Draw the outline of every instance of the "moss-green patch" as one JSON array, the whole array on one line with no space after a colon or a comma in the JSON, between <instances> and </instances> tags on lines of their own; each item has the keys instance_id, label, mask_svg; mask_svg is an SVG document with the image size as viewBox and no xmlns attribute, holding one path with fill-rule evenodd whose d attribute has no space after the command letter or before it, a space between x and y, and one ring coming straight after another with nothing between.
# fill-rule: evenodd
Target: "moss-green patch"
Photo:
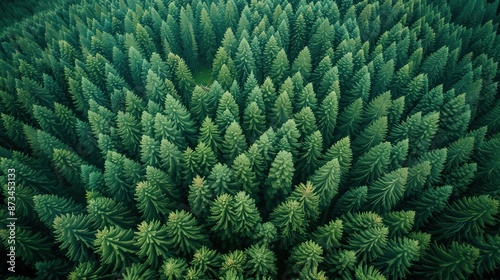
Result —
<instances>
[{"instance_id":1,"label":"moss-green patch","mask_svg":"<svg viewBox=\"0 0 500 280\"><path fill-rule=\"evenodd\" d=\"M197 85L202 85L209 86L212 84L213 80L211 74L211 68L207 66L202 66L199 70L194 73L193 72L193 77Z\"/></svg>"}]
</instances>

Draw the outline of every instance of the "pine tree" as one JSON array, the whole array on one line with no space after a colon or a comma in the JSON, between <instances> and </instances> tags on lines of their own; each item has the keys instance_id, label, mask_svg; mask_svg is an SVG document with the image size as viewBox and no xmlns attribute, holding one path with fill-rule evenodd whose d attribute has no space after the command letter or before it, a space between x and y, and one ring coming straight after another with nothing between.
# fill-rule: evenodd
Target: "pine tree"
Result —
<instances>
[{"instance_id":1,"label":"pine tree","mask_svg":"<svg viewBox=\"0 0 500 280\"><path fill-rule=\"evenodd\" d=\"M377 212L385 212L391 210L402 197L403 197L408 173L408 168L401 168L385 175L373 183L368 189L368 203L371 204L371 208L377 210Z\"/></svg>"},{"instance_id":2,"label":"pine tree","mask_svg":"<svg viewBox=\"0 0 500 280\"><path fill-rule=\"evenodd\" d=\"M184 278L187 268L187 264L185 260L181 258L174 258L172 257L165 260L161 268L162 276L166 279L179 280Z\"/></svg>"},{"instance_id":3,"label":"pine tree","mask_svg":"<svg viewBox=\"0 0 500 280\"><path fill-rule=\"evenodd\" d=\"M292 115L292 104L289 95L287 91L283 91L278 97L276 100L272 109L272 114L271 123L276 126L279 126L286 122Z\"/></svg>"},{"instance_id":4,"label":"pine tree","mask_svg":"<svg viewBox=\"0 0 500 280\"><path fill-rule=\"evenodd\" d=\"M280 204L271 214L270 217L271 221L275 226L278 229L281 246L288 249L291 245L295 244L303 238L303 234L305 231L305 214L303 209L297 201L290 200Z\"/></svg>"},{"instance_id":5,"label":"pine tree","mask_svg":"<svg viewBox=\"0 0 500 280\"><path fill-rule=\"evenodd\" d=\"M201 42L200 42L206 51L203 56L206 61L210 63L213 59L216 51L216 36L213 24L207 11L204 7L201 13L199 27L200 25Z\"/></svg>"},{"instance_id":6,"label":"pine tree","mask_svg":"<svg viewBox=\"0 0 500 280\"><path fill-rule=\"evenodd\" d=\"M322 253L323 255L323 249L317 244L310 240L302 243L297 246L293 249L291 253L290 260L293 264L292 269L294 271L299 271L303 269L311 270L318 267L318 266L323 260Z\"/></svg>"},{"instance_id":7,"label":"pine tree","mask_svg":"<svg viewBox=\"0 0 500 280\"><path fill-rule=\"evenodd\" d=\"M424 275L430 279L440 279L444 277L449 277L457 279L465 279L469 274L473 272L474 263L479 255L479 250L469 244L463 243L452 242L450 246L446 247L441 244L433 243L428 250L424 252L419 261L415 267L415 274L420 275Z\"/></svg>"},{"instance_id":8,"label":"pine tree","mask_svg":"<svg viewBox=\"0 0 500 280\"><path fill-rule=\"evenodd\" d=\"M134 253L139 249L134 244L134 235L131 229L126 230L119 227L105 227L104 229L98 230L94 244L96 251L100 256L102 262L112 266L114 271L121 267L126 266L136 261L136 257Z\"/></svg>"},{"instance_id":9,"label":"pine tree","mask_svg":"<svg viewBox=\"0 0 500 280\"><path fill-rule=\"evenodd\" d=\"M335 247L339 247L341 238L343 233L343 226L342 221L337 219L331 221L327 224L319 227L313 232L311 237L313 241L322 246L325 250L329 250Z\"/></svg>"},{"instance_id":10,"label":"pine tree","mask_svg":"<svg viewBox=\"0 0 500 280\"><path fill-rule=\"evenodd\" d=\"M186 61L186 62L192 69L196 69L198 65L198 46L195 37L193 24L189 17L185 8L183 7L180 12L180 19L179 23L180 31L180 36L182 43L183 53L183 57Z\"/></svg>"},{"instance_id":11,"label":"pine tree","mask_svg":"<svg viewBox=\"0 0 500 280\"><path fill-rule=\"evenodd\" d=\"M487 225L493 225L495 222L494 215L498 214L499 210L499 201L486 195L480 196L464 197L447 206L441 215L434 220L434 229L431 231L437 236L438 240L448 239L457 240L471 240L482 234L483 228ZM435 226L439 224L439 228Z\"/></svg>"},{"instance_id":12,"label":"pine tree","mask_svg":"<svg viewBox=\"0 0 500 280\"><path fill-rule=\"evenodd\" d=\"M135 35L134 33L137 42L141 50L141 53L146 57L150 57L152 53L156 50L156 46L154 44L153 40L147 30L139 23L138 22L135 28Z\"/></svg>"},{"instance_id":13,"label":"pine tree","mask_svg":"<svg viewBox=\"0 0 500 280\"><path fill-rule=\"evenodd\" d=\"M165 109L164 111L167 117L171 120L178 130L184 134L189 143L196 143L196 128L189 112L182 104L171 95L167 95L165 102Z\"/></svg>"},{"instance_id":14,"label":"pine tree","mask_svg":"<svg viewBox=\"0 0 500 280\"><path fill-rule=\"evenodd\" d=\"M167 173L174 182L178 183L181 178L181 156L182 154L180 150L177 146L166 139L163 139L160 144L160 160L161 166Z\"/></svg>"},{"instance_id":15,"label":"pine tree","mask_svg":"<svg viewBox=\"0 0 500 280\"><path fill-rule=\"evenodd\" d=\"M246 149L248 145L242 130L240 126L237 122L232 122L227 129L224 138L222 145L223 154L225 159L230 162L233 160Z\"/></svg>"},{"instance_id":16,"label":"pine tree","mask_svg":"<svg viewBox=\"0 0 500 280\"><path fill-rule=\"evenodd\" d=\"M324 209L329 206L331 199L337 194L340 181L341 172L339 162L336 158L335 158L330 161L317 170L311 178L312 183L315 187L320 198L320 208Z\"/></svg>"},{"instance_id":17,"label":"pine tree","mask_svg":"<svg viewBox=\"0 0 500 280\"><path fill-rule=\"evenodd\" d=\"M326 51L333 41L335 36L335 32L333 27L330 23L328 19L324 19L318 27L316 31L312 36L310 42L311 56L317 59L316 61L323 57Z\"/></svg>"},{"instance_id":18,"label":"pine tree","mask_svg":"<svg viewBox=\"0 0 500 280\"><path fill-rule=\"evenodd\" d=\"M231 194L235 193L235 184L233 180L233 171L230 169L225 164L217 163L211 171L210 175L208 176L207 181L209 185L215 196L219 196L224 193L228 193Z\"/></svg>"},{"instance_id":19,"label":"pine tree","mask_svg":"<svg viewBox=\"0 0 500 280\"><path fill-rule=\"evenodd\" d=\"M191 93L195 86L195 83L191 72L184 60L180 59L175 70L175 80L177 83L177 87L181 95L182 102L186 107L188 103L189 105L190 97ZM166 98L168 100L168 94ZM165 103L165 107L167 106Z\"/></svg>"},{"instance_id":20,"label":"pine tree","mask_svg":"<svg viewBox=\"0 0 500 280\"><path fill-rule=\"evenodd\" d=\"M363 154L373 147L376 146L384 141L387 131L387 117L381 117L375 120L362 131L355 139L352 144L354 154L362 155Z\"/></svg>"},{"instance_id":21,"label":"pine tree","mask_svg":"<svg viewBox=\"0 0 500 280\"><path fill-rule=\"evenodd\" d=\"M303 90L296 95L295 96L295 100L294 104L295 108L294 107L295 111L299 111L305 107L310 107L315 113L317 110L317 100L316 95L314 91L312 83L308 83L304 88L303 86Z\"/></svg>"},{"instance_id":22,"label":"pine tree","mask_svg":"<svg viewBox=\"0 0 500 280\"><path fill-rule=\"evenodd\" d=\"M210 214L208 218L209 225L213 225L210 230L217 232L219 237L227 241L235 231L236 222L235 217L236 213L233 205L234 205L233 201L234 197L232 195L225 193L217 196L216 198L210 206Z\"/></svg>"},{"instance_id":23,"label":"pine tree","mask_svg":"<svg viewBox=\"0 0 500 280\"><path fill-rule=\"evenodd\" d=\"M72 200L61 197L54 195L45 194L43 195L37 195L33 197L34 204L34 208L38 215L40 219L46 226L51 227L55 218L66 214L75 213L83 213L83 207L77 204Z\"/></svg>"},{"instance_id":24,"label":"pine tree","mask_svg":"<svg viewBox=\"0 0 500 280\"><path fill-rule=\"evenodd\" d=\"M257 208L255 204L255 200L251 198L248 194L243 191L239 191L234 197L232 201L236 221L240 221L235 224L234 231L241 236L246 237L252 237L254 232L255 226L261 223L261 218Z\"/></svg>"},{"instance_id":25,"label":"pine tree","mask_svg":"<svg viewBox=\"0 0 500 280\"><path fill-rule=\"evenodd\" d=\"M266 77L270 77L271 69L273 62L277 55L280 50L278 43L274 35L271 35L266 43L264 47L263 54L263 76Z\"/></svg>"},{"instance_id":26,"label":"pine tree","mask_svg":"<svg viewBox=\"0 0 500 280\"><path fill-rule=\"evenodd\" d=\"M243 115L243 123L245 131L245 136L246 134L250 143L254 142L264 131L265 127L265 117L262 110L259 107L256 102L252 101L246 108Z\"/></svg>"},{"instance_id":27,"label":"pine tree","mask_svg":"<svg viewBox=\"0 0 500 280\"><path fill-rule=\"evenodd\" d=\"M140 249L137 255L141 258L146 257L146 263L150 264L154 267L159 267L161 263L162 257L170 256L170 251L168 253L166 225L160 225L160 222L156 221L146 222L145 221L137 226L138 231L135 234L135 246Z\"/></svg>"},{"instance_id":28,"label":"pine tree","mask_svg":"<svg viewBox=\"0 0 500 280\"><path fill-rule=\"evenodd\" d=\"M296 124L301 136L309 135L313 133L317 130L316 122L316 118L313 112L310 107L304 107L298 112L293 116L293 120L294 120Z\"/></svg>"},{"instance_id":29,"label":"pine tree","mask_svg":"<svg viewBox=\"0 0 500 280\"><path fill-rule=\"evenodd\" d=\"M246 268L246 277L255 277L259 279L267 279L264 277L275 277L277 274L277 270L276 263L277 259L275 253L271 249L264 245L257 245L255 244L245 250L245 254L247 255Z\"/></svg>"},{"instance_id":30,"label":"pine tree","mask_svg":"<svg viewBox=\"0 0 500 280\"><path fill-rule=\"evenodd\" d=\"M351 136L356 135L359 131L359 127L362 120L362 111L363 103L362 99L357 99L350 104L340 113L338 117L336 131L337 131L336 135L338 135L336 139L340 139L346 136Z\"/></svg>"},{"instance_id":31,"label":"pine tree","mask_svg":"<svg viewBox=\"0 0 500 280\"><path fill-rule=\"evenodd\" d=\"M215 277L217 274L216 270L220 265L220 256L216 251L205 246L203 246L196 250L193 256L193 259L190 264L195 270L200 272L204 275L209 277L211 276Z\"/></svg>"},{"instance_id":32,"label":"pine tree","mask_svg":"<svg viewBox=\"0 0 500 280\"><path fill-rule=\"evenodd\" d=\"M111 198L103 197L96 197L89 200L87 207L89 217L93 224L95 228L99 229L103 229L106 227L111 227L130 228L135 225L135 217L131 215L130 210L125 207L122 203L116 201Z\"/></svg>"},{"instance_id":33,"label":"pine tree","mask_svg":"<svg viewBox=\"0 0 500 280\"><path fill-rule=\"evenodd\" d=\"M449 48L447 46L443 46L443 47L431 54L427 58L423 63L420 70L428 76L430 85L434 85L435 83L442 75L448 59Z\"/></svg>"},{"instance_id":34,"label":"pine tree","mask_svg":"<svg viewBox=\"0 0 500 280\"><path fill-rule=\"evenodd\" d=\"M413 262L418 260L419 256L419 245L418 241L403 237L403 238L394 240L392 239L388 241L388 245L383 251L383 255L374 263L376 267L390 279L397 279L404 278L409 271L408 268L410 268Z\"/></svg>"},{"instance_id":35,"label":"pine tree","mask_svg":"<svg viewBox=\"0 0 500 280\"><path fill-rule=\"evenodd\" d=\"M206 238L202 232L202 228L191 214L183 210L179 211L177 210L169 214L167 224L166 222L167 245L170 250L174 251L178 254L183 255L189 254L207 243Z\"/></svg>"},{"instance_id":36,"label":"pine tree","mask_svg":"<svg viewBox=\"0 0 500 280\"><path fill-rule=\"evenodd\" d=\"M233 173L233 180L236 186L240 189L255 197L258 185L256 180L255 173L251 169L251 163L247 156L243 153L236 157L232 165Z\"/></svg>"},{"instance_id":37,"label":"pine tree","mask_svg":"<svg viewBox=\"0 0 500 280\"><path fill-rule=\"evenodd\" d=\"M136 187L135 198L137 202L137 207L143 215L144 220L149 221L158 220L162 220L165 218L163 213L167 213L173 207L172 203L169 199L165 199L165 195L157 186L147 181L145 182L139 182Z\"/></svg>"},{"instance_id":38,"label":"pine tree","mask_svg":"<svg viewBox=\"0 0 500 280\"><path fill-rule=\"evenodd\" d=\"M299 72L305 80L308 80L310 76L312 69L311 59L311 55L308 47L306 46L299 52L293 63L291 68L291 72L294 73Z\"/></svg>"},{"instance_id":39,"label":"pine tree","mask_svg":"<svg viewBox=\"0 0 500 280\"><path fill-rule=\"evenodd\" d=\"M247 80L248 76L252 73L256 71L252 50L251 50L250 46L245 38L243 38L240 43L237 50L235 58L235 66L237 77L237 82L242 83Z\"/></svg>"},{"instance_id":40,"label":"pine tree","mask_svg":"<svg viewBox=\"0 0 500 280\"><path fill-rule=\"evenodd\" d=\"M203 121L201 125L200 130L198 141L201 143L206 143L204 144L211 148L215 155L218 155L222 147L222 139L220 135L219 129L217 127L209 117L206 117Z\"/></svg>"},{"instance_id":41,"label":"pine tree","mask_svg":"<svg viewBox=\"0 0 500 280\"><path fill-rule=\"evenodd\" d=\"M289 68L290 68L288 59L286 53L284 49L280 49L273 61L270 70L269 74L272 80L274 81L275 85L279 85L285 79L288 74Z\"/></svg>"},{"instance_id":42,"label":"pine tree","mask_svg":"<svg viewBox=\"0 0 500 280\"><path fill-rule=\"evenodd\" d=\"M291 191L292 179L295 169L293 165L292 156L291 152L284 151L280 151L276 156L273 162L272 162L267 181L267 185L270 187L266 191L269 198L274 197L278 194L278 197L286 197Z\"/></svg>"},{"instance_id":43,"label":"pine tree","mask_svg":"<svg viewBox=\"0 0 500 280\"><path fill-rule=\"evenodd\" d=\"M80 214L76 215L71 213L69 214L59 215L54 220L53 227L56 240L61 243L60 248L66 250L67 250L66 254L70 260L81 262L87 261L92 254L93 242L96 232L91 223L88 216Z\"/></svg>"},{"instance_id":44,"label":"pine tree","mask_svg":"<svg viewBox=\"0 0 500 280\"><path fill-rule=\"evenodd\" d=\"M356 185L368 183L374 181L387 171L390 162L391 146L390 142L384 142L372 148L360 157L354 164L349 174L352 182Z\"/></svg>"},{"instance_id":45,"label":"pine tree","mask_svg":"<svg viewBox=\"0 0 500 280\"><path fill-rule=\"evenodd\" d=\"M452 193L452 186L445 186L432 188L427 189L422 192L416 197L409 200L406 209L412 209L416 212L415 219L415 226L418 228L422 226L432 217L434 213L438 213L444 209L449 198Z\"/></svg>"}]
</instances>

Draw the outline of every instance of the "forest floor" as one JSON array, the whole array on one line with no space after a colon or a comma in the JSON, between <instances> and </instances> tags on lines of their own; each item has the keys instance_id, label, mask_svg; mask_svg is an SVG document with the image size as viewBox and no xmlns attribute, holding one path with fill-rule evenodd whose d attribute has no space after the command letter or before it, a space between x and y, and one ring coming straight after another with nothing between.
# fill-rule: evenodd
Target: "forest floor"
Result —
<instances>
[{"instance_id":1,"label":"forest floor","mask_svg":"<svg viewBox=\"0 0 500 280\"><path fill-rule=\"evenodd\" d=\"M213 82L212 76L211 75L212 71L210 67L205 65L204 65L200 67L199 70L193 73L193 77L197 85L210 86Z\"/></svg>"}]
</instances>

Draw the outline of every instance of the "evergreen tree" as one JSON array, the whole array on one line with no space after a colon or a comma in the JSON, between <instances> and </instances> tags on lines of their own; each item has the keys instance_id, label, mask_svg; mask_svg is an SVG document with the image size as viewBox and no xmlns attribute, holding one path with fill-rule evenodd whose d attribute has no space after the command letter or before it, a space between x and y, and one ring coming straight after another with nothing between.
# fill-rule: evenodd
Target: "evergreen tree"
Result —
<instances>
[{"instance_id":1,"label":"evergreen tree","mask_svg":"<svg viewBox=\"0 0 500 280\"><path fill-rule=\"evenodd\" d=\"M335 36L335 32L333 27L330 23L328 19L324 19L318 27L316 31L312 36L310 42L311 55L319 61L319 59L323 57L326 51L333 41Z\"/></svg>"},{"instance_id":2,"label":"evergreen tree","mask_svg":"<svg viewBox=\"0 0 500 280\"><path fill-rule=\"evenodd\" d=\"M269 74L271 78L274 82L277 85L282 84L281 83L288 74L289 68L289 62L286 53L284 49L280 49L272 63Z\"/></svg>"},{"instance_id":3,"label":"evergreen tree","mask_svg":"<svg viewBox=\"0 0 500 280\"><path fill-rule=\"evenodd\" d=\"M89 217L93 224L95 228L99 229L103 229L106 227L111 227L130 228L134 226L135 218L131 214L130 210L129 210L121 203L114 200L110 198L104 197L96 197L89 200L87 207Z\"/></svg>"},{"instance_id":4,"label":"evergreen tree","mask_svg":"<svg viewBox=\"0 0 500 280\"><path fill-rule=\"evenodd\" d=\"M286 91L283 91L278 97L276 100L272 109L272 116L271 123L277 126L281 125L286 122L290 117L291 119L292 111L292 104L289 95Z\"/></svg>"},{"instance_id":5,"label":"evergreen tree","mask_svg":"<svg viewBox=\"0 0 500 280\"><path fill-rule=\"evenodd\" d=\"M247 156L243 153L236 157L232 165L233 175L233 180L236 186L240 189L254 196L255 196L258 187L255 175L251 168L251 163Z\"/></svg>"},{"instance_id":6,"label":"evergreen tree","mask_svg":"<svg viewBox=\"0 0 500 280\"><path fill-rule=\"evenodd\" d=\"M415 273L418 275L425 275L431 279L438 279L444 277L450 277L460 279L464 279L473 271L474 263L479 255L479 250L471 245L464 243L465 244L454 242L447 248L441 244L433 243L430 247L421 257L415 268Z\"/></svg>"},{"instance_id":7,"label":"evergreen tree","mask_svg":"<svg viewBox=\"0 0 500 280\"><path fill-rule=\"evenodd\" d=\"M242 83L247 80L248 76L252 73L256 71L252 50L251 50L250 46L245 38L243 38L240 43L237 50L235 58L235 66L237 77L237 82Z\"/></svg>"},{"instance_id":8,"label":"evergreen tree","mask_svg":"<svg viewBox=\"0 0 500 280\"><path fill-rule=\"evenodd\" d=\"M83 207L77 204L72 200L67 199L53 195L44 194L46 195L37 195L33 197L34 204L34 208L38 215L40 219L46 226L51 227L55 218L58 216L61 216L65 214L76 213L83 213Z\"/></svg>"},{"instance_id":9,"label":"evergreen tree","mask_svg":"<svg viewBox=\"0 0 500 280\"><path fill-rule=\"evenodd\" d=\"M299 202L290 200L280 204L270 215L271 221L275 226L278 229L280 241L282 247L287 248L294 244L303 239L303 234L305 231L306 224L305 223L305 215L304 210L301 206Z\"/></svg>"},{"instance_id":10,"label":"evergreen tree","mask_svg":"<svg viewBox=\"0 0 500 280\"><path fill-rule=\"evenodd\" d=\"M317 102L316 95L314 91L312 83L308 83L304 88L303 86L303 90L295 96L295 101L294 103L295 107L295 111L298 111L305 107L309 107L314 111L316 111L317 107Z\"/></svg>"},{"instance_id":11,"label":"evergreen tree","mask_svg":"<svg viewBox=\"0 0 500 280\"><path fill-rule=\"evenodd\" d=\"M391 210L396 204L403 196L408 172L408 168L401 168L385 175L373 183L368 189L368 201L372 208L377 210L377 212L383 212Z\"/></svg>"},{"instance_id":12,"label":"evergreen tree","mask_svg":"<svg viewBox=\"0 0 500 280\"><path fill-rule=\"evenodd\" d=\"M419 256L419 245L418 241L402 237L402 239L392 240L392 239L388 241L388 245L386 249L384 249L383 255L375 262L375 266L390 279L395 279L404 278L413 262L417 260Z\"/></svg>"},{"instance_id":13,"label":"evergreen tree","mask_svg":"<svg viewBox=\"0 0 500 280\"><path fill-rule=\"evenodd\" d=\"M136 260L135 252L138 250L134 243L134 235L131 229L126 230L119 227L105 227L104 229L98 230L94 244L97 248L96 251L100 256L102 262L112 266L114 271L120 267L129 265Z\"/></svg>"},{"instance_id":14,"label":"evergreen tree","mask_svg":"<svg viewBox=\"0 0 500 280\"><path fill-rule=\"evenodd\" d=\"M192 69L196 69L198 65L198 47L197 43L195 39L194 29L192 21L187 14L187 10L182 7L180 13L180 20L179 25L181 42L182 40L183 57L186 62Z\"/></svg>"},{"instance_id":15,"label":"evergreen tree","mask_svg":"<svg viewBox=\"0 0 500 280\"><path fill-rule=\"evenodd\" d=\"M203 46L206 51L203 55L204 59L208 62L212 61L215 55L216 49L216 44L217 42L214 27L209 14L205 8L203 8L200 18L199 29L200 27L201 40L200 44Z\"/></svg>"},{"instance_id":16,"label":"evergreen tree","mask_svg":"<svg viewBox=\"0 0 500 280\"><path fill-rule=\"evenodd\" d=\"M320 208L324 209L328 207L333 197L337 194L340 181L340 174L341 176L339 161L335 158L330 161L317 170L311 178L312 183L315 187L320 198Z\"/></svg>"},{"instance_id":17,"label":"evergreen tree","mask_svg":"<svg viewBox=\"0 0 500 280\"><path fill-rule=\"evenodd\" d=\"M269 198L275 197L277 194L280 197L285 197L291 192L292 178L293 173L295 170L292 159L292 153L285 151L279 151L271 165L268 178L266 183L270 187L266 189L266 193Z\"/></svg>"},{"instance_id":18,"label":"evergreen tree","mask_svg":"<svg viewBox=\"0 0 500 280\"><path fill-rule=\"evenodd\" d=\"M305 137L305 139L299 152L299 156L297 160L297 173L300 177L304 178L308 174L312 174L316 169L320 163L321 157L321 153L323 145L323 139L320 131L317 131L312 134Z\"/></svg>"},{"instance_id":19,"label":"evergreen tree","mask_svg":"<svg viewBox=\"0 0 500 280\"><path fill-rule=\"evenodd\" d=\"M164 219L164 213L168 213L169 209L173 208L172 202L164 198L165 195L157 186L147 181L145 182L139 182L136 187L135 198L138 204L137 207L143 214L143 218L147 221L162 220Z\"/></svg>"},{"instance_id":20,"label":"evergreen tree","mask_svg":"<svg viewBox=\"0 0 500 280\"><path fill-rule=\"evenodd\" d=\"M248 258L246 264L246 269L248 277L252 276L261 279L265 279L265 277L275 277L277 274L277 270L276 263L277 259L275 253L271 249L264 245L257 245L255 244L245 250L245 254L246 254Z\"/></svg>"},{"instance_id":21,"label":"evergreen tree","mask_svg":"<svg viewBox=\"0 0 500 280\"><path fill-rule=\"evenodd\" d=\"M308 80L310 76L312 69L311 59L311 55L308 47L306 46L299 52L293 63L291 68L291 72L294 73L299 72L302 76L304 79Z\"/></svg>"},{"instance_id":22,"label":"evergreen tree","mask_svg":"<svg viewBox=\"0 0 500 280\"><path fill-rule=\"evenodd\" d=\"M169 214L165 228L168 238L166 241L168 247L171 251L175 251L177 254L184 255L189 254L207 243L206 238L202 232L202 228L191 214L183 210L179 211L177 210Z\"/></svg>"},{"instance_id":23,"label":"evergreen tree","mask_svg":"<svg viewBox=\"0 0 500 280\"><path fill-rule=\"evenodd\" d=\"M76 215L74 214L64 214L56 217L53 224L56 240L61 243L60 248L68 251L66 254L70 260L82 262L89 260L92 254L94 235L95 237L96 232L92 225L89 217L81 214Z\"/></svg>"},{"instance_id":24,"label":"evergreen tree","mask_svg":"<svg viewBox=\"0 0 500 280\"><path fill-rule=\"evenodd\" d=\"M222 145L223 154L225 159L230 162L233 160L247 148L247 143L244 135L242 130L240 126L237 122L232 122L227 129L224 138Z\"/></svg>"},{"instance_id":25,"label":"evergreen tree","mask_svg":"<svg viewBox=\"0 0 500 280\"><path fill-rule=\"evenodd\" d=\"M135 245L140 249L137 255L142 258L146 257L146 263L150 264L154 267L159 267L161 263L162 257L166 257L170 255L168 251L166 231L166 226L161 224L157 221L150 222L143 222L137 226L138 231L135 234Z\"/></svg>"},{"instance_id":26,"label":"evergreen tree","mask_svg":"<svg viewBox=\"0 0 500 280\"><path fill-rule=\"evenodd\" d=\"M442 215L436 218L433 225L436 228L431 231L441 240L445 239L464 240L471 240L482 234L483 228L487 225L493 225L495 222L494 216L499 212L499 201L483 194L482 196L464 197L447 206L444 210ZM435 226L439 223L439 227Z\"/></svg>"}]
</instances>

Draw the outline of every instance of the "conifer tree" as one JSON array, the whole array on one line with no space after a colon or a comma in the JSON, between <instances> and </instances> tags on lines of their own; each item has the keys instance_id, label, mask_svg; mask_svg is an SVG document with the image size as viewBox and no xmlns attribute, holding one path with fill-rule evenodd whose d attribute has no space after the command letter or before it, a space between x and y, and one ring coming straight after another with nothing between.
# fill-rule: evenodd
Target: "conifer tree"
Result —
<instances>
[{"instance_id":1,"label":"conifer tree","mask_svg":"<svg viewBox=\"0 0 500 280\"><path fill-rule=\"evenodd\" d=\"M127 266L137 259L134 253L136 252L137 248L134 244L134 238L133 231L130 229L126 230L119 227L105 227L104 229L98 230L94 244L97 248L96 251L100 256L102 262L113 266L113 271L124 265Z\"/></svg>"},{"instance_id":2,"label":"conifer tree","mask_svg":"<svg viewBox=\"0 0 500 280\"><path fill-rule=\"evenodd\" d=\"M232 122L227 129L224 138L222 145L224 157L226 160L231 161L233 160L247 148L247 143L244 135L242 130L240 126L237 122Z\"/></svg>"},{"instance_id":3,"label":"conifer tree","mask_svg":"<svg viewBox=\"0 0 500 280\"><path fill-rule=\"evenodd\" d=\"M146 263L150 264L154 267L159 267L161 263L162 257L166 257L170 255L168 251L166 231L166 225L160 225L159 221L146 222L145 221L137 226L138 231L135 234L135 245L141 250L136 254L140 257L146 257Z\"/></svg>"},{"instance_id":4,"label":"conifer tree","mask_svg":"<svg viewBox=\"0 0 500 280\"><path fill-rule=\"evenodd\" d=\"M169 200L164 198L165 194L158 188L153 184L147 181L145 182L139 182L136 187L135 198L138 204L137 207L143 214L143 218L147 221L160 220L164 219L164 213L168 212L168 210L172 208L172 204Z\"/></svg>"},{"instance_id":5,"label":"conifer tree","mask_svg":"<svg viewBox=\"0 0 500 280\"><path fill-rule=\"evenodd\" d=\"M92 255L93 243L96 231L95 231L88 216L80 214L75 215L71 213L69 214L59 215L54 220L53 226L56 240L61 243L60 247L65 250L68 250L66 254L70 260L82 262L91 259L88 257Z\"/></svg>"},{"instance_id":6,"label":"conifer tree","mask_svg":"<svg viewBox=\"0 0 500 280\"><path fill-rule=\"evenodd\" d=\"M292 115L292 110L293 110L291 101L289 95L287 91L283 91L278 97L276 100L272 109L272 116L271 123L277 126L281 125L287 121Z\"/></svg>"},{"instance_id":7,"label":"conifer tree","mask_svg":"<svg viewBox=\"0 0 500 280\"><path fill-rule=\"evenodd\" d=\"M266 194L270 197L275 197L277 194L280 197L286 197L291 191L292 179L292 175L295 170L292 159L292 153L285 151L279 151L271 165L267 182L267 185L270 187L266 190Z\"/></svg>"},{"instance_id":8,"label":"conifer tree","mask_svg":"<svg viewBox=\"0 0 500 280\"><path fill-rule=\"evenodd\" d=\"M318 266L323 260L322 253L323 255L323 249L317 244L310 240L302 243L297 246L293 249L291 254L290 259L293 264L292 270L296 271L300 271L304 269L311 270L318 267Z\"/></svg>"},{"instance_id":9,"label":"conifer tree","mask_svg":"<svg viewBox=\"0 0 500 280\"><path fill-rule=\"evenodd\" d=\"M282 84L281 83L288 74L289 68L289 62L286 53L284 49L280 49L272 63L269 74L271 78L274 82L277 85Z\"/></svg>"},{"instance_id":10,"label":"conifer tree","mask_svg":"<svg viewBox=\"0 0 500 280\"><path fill-rule=\"evenodd\" d=\"M316 95L314 91L312 83L308 83L305 87L303 87L302 91L295 95L295 101L294 103L295 107L295 111L298 111L305 107L309 107L314 111L312 112L316 112L317 106L317 100Z\"/></svg>"},{"instance_id":11,"label":"conifer tree","mask_svg":"<svg viewBox=\"0 0 500 280\"><path fill-rule=\"evenodd\" d=\"M287 248L304 238L303 235L306 226L305 221L305 215L304 210L301 206L299 202L290 200L280 204L270 215L271 221L275 226L278 230L280 241L282 247Z\"/></svg>"},{"instance_id":12,"label":"conifer tree","mask_svg":"<svg viewBox=\"0 0 500 280\"><path fill-rule=\"evenodd\" d=\"M183 210L179 211L177 210L169 214L167 224L166 222L167 245L169 249L176 252L177 254L184 255L194 252L194 251L207 243L201 227L198 224L194 217L189 213Z\"/></svg>"},{"instance_id":13,"label":"conifer tree","mask_svg":"<svg viewBox=\"0 0 500 280\"><path fill-rule=\"evenodd\" d=\"M415 273L418 275L425 275L431 279L438 279L442 277L465 278L473 271L474 263L479 255L479 251L477 248L465 243L452 242L450 246L446 247L441 244L433 243L430 247L421 257L415 268Z\"/></svg>"},{"instance_id":14,"label":"conifer tree","mask_svg":"<svg viewBox=\"0 0 500 280\"><path fill-rule=\"evenodd\" d=\"M110 227L117 226L121 228L130 228L134 225L135 219L131 214L130 210L127 209L122 203L114 201L112 198L102 197L95 197L88 202L87 209L90 218L95 228L102 229L106 227Z\"/></svg>"},{"instance_id":15,"label":"conifer tree","mask_svg":"<svg viewBox=\"0 0 500 280\"><path fill-rule=\"evenodd\" d=\"M240 43L237 50L235 58L235 66L237 77L237 82L242 83L247 80L248 76L252 73L256 71L252 50L251 50L250 46L245 38L243 38Z\"/></svg>"},{"instance_id":16,"label":"conifer tree","mask_svg":"<svg viewBox=\"0 0 500 280\"><path fill-rule=\"evenodd\" d=\"M51 227L55 218L62 215L72 213L83 213L83 207L77 204L72 200L67 199L53 195L44 194L46 195L37 195L33 197L34 203L34 208L42 222L49 227Z\"/></svg>"},{"instance_id":17,"label":"conifer tree","mask_svg":"<svg viewBox=\"0 0 500 280\"><path fill-rule=\"evenodd\" d=\"M193 69L197 69L198 49L198 45L195 39L194 29L193 24L188 15L186 10L182 6L180 13L180 19L179 24L180 32L180 36L182 43L183 53L183 57L188 65Z\"/></svg>"},{"instance_id":18,"label":"conifer tree","mask_svg":"<svg viewBox=\"0 0 500 280\"><path fill-rule=\"evenodd\" d=\"M298 55L293 62L291 69L291 72L294 73L299 72L302 76L304 79L308 80L310 76L312 69L311 59L311 55L308 47L306 45L298 54Z\"/></svg>"},{"instance_id":19,"label":"conifer tree","mask_svg":"<svg viewBox=\"0 0 500 280\"><path fill-rule=\"evenodd\" d=\"M320 131L317 131L312 134L305 137L305 139L299 152L299 156L297 160L297 174L302 177L304 177L308 174L312 174L320 164L322 147L323 147L323 140L322 135Z\"/></svg>"}]
</instances>

